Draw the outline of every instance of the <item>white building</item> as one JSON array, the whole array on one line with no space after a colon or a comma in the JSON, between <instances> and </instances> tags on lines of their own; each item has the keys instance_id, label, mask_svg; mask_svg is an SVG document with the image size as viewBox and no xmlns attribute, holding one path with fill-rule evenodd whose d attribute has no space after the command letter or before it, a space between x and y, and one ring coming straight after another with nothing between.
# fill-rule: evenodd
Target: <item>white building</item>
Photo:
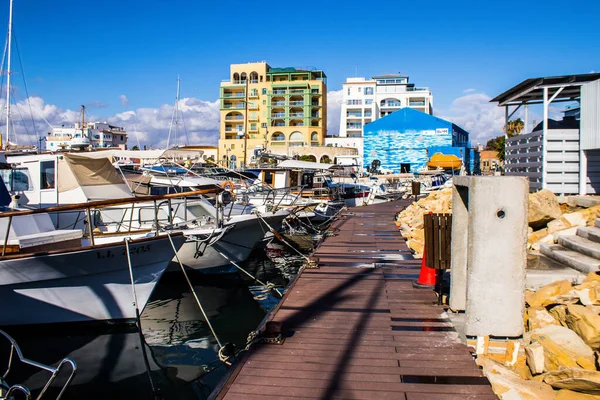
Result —
<instances>
[{"instance_id":1,"label":"white building","mask_svg":"<svg viewBox=\"0 0 600 400\"><path fill-rule=\"evenodd\" d=\"M105 122L94 122L86 123L82 130L81 123L77 122L73 127L69 127L53 128L53 131L48 133L46 139L46 150L55 151L69 149L78 149L87 147L100 148L116 148L127 149L127 134L124 128L110 125Z\"/></svg>"},{"instance_id":2,"label":"white building","mask_svg":"<svg viewBox=\"0 0 600 400\"><path fill-rule=\"evenodd\" d=\"M325 139L325 144L337 147L354 147L358 149L359 155L363 154L363 126L404 107L410 107L428 114L433 114L433 96L430 90L424 87L415 87L414 83L409 83L409 77L397 74L377 76L367 79L362 77L350 78L343 84L343 97L340 122L340 131L337 137L329 137Z\"/></svg>"}]
</instances>

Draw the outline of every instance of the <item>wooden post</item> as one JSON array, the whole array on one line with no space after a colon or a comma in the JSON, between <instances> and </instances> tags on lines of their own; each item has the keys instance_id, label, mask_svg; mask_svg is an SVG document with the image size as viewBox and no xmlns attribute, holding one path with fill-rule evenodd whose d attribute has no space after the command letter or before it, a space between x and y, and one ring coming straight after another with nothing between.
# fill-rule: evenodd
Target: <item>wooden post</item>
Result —
<instances>
[{"instance_id":1,"label":"wooden post","mask_svg":"<svg viewBox=\"0 0 600 400\"><path fill-rule=\"evenodd\" d=\"M4 256L6 252L7 243L9 238L11 224L12 222L12 216L9 217L9 218L5 236L4 243L2 251L2 256Z\"/></svg>"},{"instance_id":2,"label":"wooden post","mask_svg":"<svg viewBox=\"0 0 600 400\"><path fill-rule=\"evenodd\" d=\"M90 207L86 207L86 212L88 223L88 227L90 238L91 245L94 246L95 244L93 233L93 229L91 215Z\"/></svg>"}]
</instances>

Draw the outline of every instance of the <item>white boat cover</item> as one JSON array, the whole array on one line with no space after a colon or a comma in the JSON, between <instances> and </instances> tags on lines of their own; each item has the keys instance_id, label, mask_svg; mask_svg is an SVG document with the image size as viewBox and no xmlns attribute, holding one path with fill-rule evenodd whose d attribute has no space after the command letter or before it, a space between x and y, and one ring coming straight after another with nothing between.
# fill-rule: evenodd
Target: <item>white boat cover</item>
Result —
<instances>
[{"instance_id":1,"label":"white boat cover","mask_svg":"<svg viewBox=\"0 0 600 400\"><path fill-rule=\"evenodd\" d=\"M328 170L334 167L338 166L334 164L326 164L314 162L310 162L297 160L286 160L279 163L278 167L282 168L299 169L311 169L324 170Z\"/></svg>"}]
</instances>

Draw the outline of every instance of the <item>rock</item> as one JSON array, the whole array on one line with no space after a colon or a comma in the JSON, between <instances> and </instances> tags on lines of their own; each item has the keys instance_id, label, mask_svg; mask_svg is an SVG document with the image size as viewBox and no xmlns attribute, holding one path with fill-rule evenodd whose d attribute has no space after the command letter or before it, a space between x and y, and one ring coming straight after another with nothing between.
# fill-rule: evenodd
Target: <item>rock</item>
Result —
<instances>
[{"instance_id":1,"label":"rock","mask_svg":"<svg viewBox=\"0 0 600 400\"><path fill-rule=\"evenodd\" d=\"M568 228L560 231L554 232L552 235L555 243L556 242L557 242L559 236L568 235L576 235L577 233L578 226L574 226L575 227Z\"/></svg>"},{"instance_id":2,"label":"rock","mask_svg":"<svg viewBox=\"0 0 600 400\"><path fill-rule=\"evenodd\" d=\"M528 327L529 331L538 329L550 325L561 325L544 307L531 307L527 309L528 319Z\"/></svg>"},{"instance_id":3,"label":"rock","mask_svg":"<svg viewBox=\"0 0 600 400\"><path fill-rule=\"evenodd\" d=\"M565 368L558 371L549 372L543 375L543 381L556 389L566 389L587 394L596 395L600 395L600 372L580 369L576 368Z\"/></svg>"},{"instance_id":4,"label":"rock","mask_svg":"<svg viewBox=\"0 0 600 400\"><path fill-rule=\"evenodd\" d=\"M544 227L548 222L561 216L561 209L556 197L551 191L545 189L529 195L528 214L528 224L534 229L538 229Z\"/></svg>"},{"instance_id":5,"label":"rock","mask_svg":"<svg viewBox=\"0 0 600 400\"><path fill-rule=\"evenodd\" d=\"M568 294L573 288L571 284L568 280L560 280L562 281L557 281L539 288L536 292L526 292L526 302L532 307L537 307L544 306L557 303L548 302L550 298L555 298L556 296Z\"/></svg>"},{"instance_id":6,"label":"rock","mask_svg":"<svg viewBox=\"0 0 600 400\"><path fill-rule=\"evenodd\" d=\"M580 305L571 304L566 307L566 323L569 328L575 332L593 349L600 349L600 315L594 313L592 310Z\"/></svg>"},{"instance_id":7,"label":"rock","mask_svg":"<svg viewBox=\"0 0 600 400\"><path fill-rule=\"evenodd\" d=\"M564 327L555 325L549 325L549 326L529 332L528 339L530 343L529 347L537 342L542 346L544 355L544 372L553 371L565 367L582 368L595 370L595 357L591 348L574 332ZM534 367L536 368L542 363L538 362Z\"/></svg>"},{"instance_id":8,"label":"rock","mask_svg":"<svg viewBox=\"0 0 600 400\"><path fill-rule=\"evenodd\" d=\"M544 349L541 343L535 342L525 347L526 358L528 366L532 375L535 375L543 373L545 369L544 364L545 357L544 356Z\"/></svg>"},{"instance_id":9,"label":"rock","mask_svg":"<svg viewBox=\"0 0 600 400\"><path fill-rule=\"evenodd\" d=\"M559 305L554 307L548 312L559 322L559 324L564 327L567 327L566 320L566 306L564 305Z\"/></svg>"},{"instance_id":10,"label":"rock","mask_svg":"<svg viewBox=\"0 0 600 400\"><path fill-rule=\"evenodd\" d=\"M542 238L548 236L548 231L547 227L542 229L538 230L528 235L528 243L532 244L537 242Z\"/></svg>"},{"instance_id":11,"label":"rock","mask_svg":"<svg viewBox=\"0 0 600 400\"><path fill-rule=\"evenodd\" d=\"M549 235L544 236L534 243L531 244L531 249L535 251L539 251L540 249L541 244L553 244L555 243L555 239L553 234L547 234Z\"/></svg>"},{"instance_id":12,"label":"rock","mask_svg":"<svg viewBox=\"0 0 600 400\"><path fill-rule=\"evenodd\" d=\"M586 394L581 393L565 389L563 389L558 391L557 395L555 400L596 400L600 399L600 397L592 395Z\"/></svg>"},{"instance_id":13,"label":"rock","mask_svg":"<svg viewBox=\"0 0 600 400\"><path fill-rule=\"evenodd\" d=\"M554 392L550 386L542 382L523 379L509 369L494 361L485 356L479 356L477 359L477 364L483 367L483 371L490 382L494 393L503 399L509 399L540 400L553 400L555 396ZM517 395L521 397L514 397Z\"/></svg>"},{"instance_id":14,"label":"rock","mask_svg":"<svg viewBox=\"0 0 600 400\"><path fill-rule=\"evenodd\" d=\"M586 305L600 305L600 276L593 272L591 272L581 284L575 287L575 291L578 295L582 304Z\"/></svg>"},{"instance_id":15,"label":"rock","mask_svg":"<svg viewBox=\"0 0 600 400\"><path fill-rule=\"evenodd\" d=\"M573 227L585 226L587 225L587 221L583 215L578 212L574 212L576 213L564 214L559 218L552 221L547 224L548 233L552 234L557 232L566 230Z\"/></svg>"},{"instance_id":16,"label":"rock","mask_svg":"<svg viewBox=\"0 0 600 400\"><path fill-rule=\"evenodd\" d=\"M579 213L586 219L587 223L588 227L589 226L595 225L594 224L595 219L600 217L600 205L598 206L594 206L584 209L578 210L577 213Z\"/></svg>"}]
</instances>

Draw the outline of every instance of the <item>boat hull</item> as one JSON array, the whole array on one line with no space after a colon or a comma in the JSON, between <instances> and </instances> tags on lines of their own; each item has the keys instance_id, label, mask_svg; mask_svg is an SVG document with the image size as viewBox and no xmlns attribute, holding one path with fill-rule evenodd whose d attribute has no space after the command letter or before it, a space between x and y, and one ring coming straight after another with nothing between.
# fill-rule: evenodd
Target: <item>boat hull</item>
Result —
<instances>
[{"instance_id":1,"label":"boat hull","mask_svg":"<svg viewBox=\"0 0 600 400\"><path fill-rule=\"evenodd\" d=\"M237 220L231 219L235 226L227 232L217 241L210 246L204 246L193 240L189 239L185 242L178 252L178 256L185 267L205 273L223 273L236 272L236 267L232 266L230 260L236 263L240 263L248 259L252 251L260 245L270 233L262 220L253 215L234 216ZM261 215L271 227L277 231L281 230L283 220L288 216L290 212L278 212L274 213L268 213ZM178 269L177 260L173 258L174 263L169 267L168 271L174 271Z\"/></svg>"},{"instance_id":2,"label":"boat hull","mask_svg":"<svg viewBox=\"0 0 600 400\"><path fill-rule=\"evenodd\" d=\"M0 316L0 326L72 322L130 320L136 317L126 251L125 242L75 251L4 260L0 261L0 297L6 306ZM142 312L155 286L166 269L172 257L173 251L167 236L130 242L129 247L139 311ZM183 235L172 236L176 248L182 245L184 239Z\"/></svg>"}]
</instances>

